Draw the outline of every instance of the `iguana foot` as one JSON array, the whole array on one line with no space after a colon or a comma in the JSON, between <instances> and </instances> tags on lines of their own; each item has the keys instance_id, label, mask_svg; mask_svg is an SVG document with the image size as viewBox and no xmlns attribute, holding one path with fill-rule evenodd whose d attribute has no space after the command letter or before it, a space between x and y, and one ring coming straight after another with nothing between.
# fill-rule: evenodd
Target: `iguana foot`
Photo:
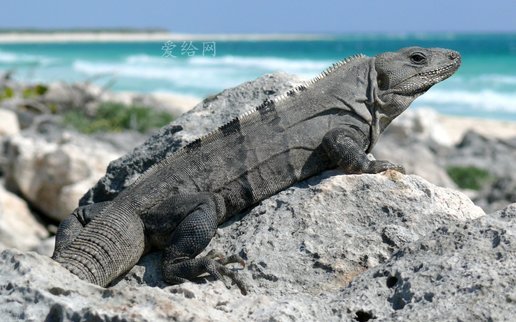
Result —
<instances>
[{"instance_id":1,"label":"iguana foot","mask_svg":"<svg viewBox=\"0 0 516 322\"><path fill-rule=\"evenodd\" d=\"M220 257L217 259L212 259L207 256L204 258L206 262L205 265L206 272L214 277L214 278L222 281L228 289L232 287L226 277L229 277L230 280L237 285L243 295L247 295L248 291L248 287L240 276L235 272L224 266L231 263L238 263L244 267L245 267L245 263L243 259L239 256L234 254L228 257Z\"/></svg>"},{"instance_id":2,"label":"iguana foot","mask_svg":"<svg viewBox=\"0 0 516 322\"><path fill-rule=\"evenodd\" d=\"M235 272L226 267L225 265L233 263L238 263L245 267L245 262L239 255L232 255L228 257L224 257L220 252L210 251L206 256L192 259L188 258L177 258L171 263L163 263L163 274L165 279L168 283L175 284L185 282L202 274L207 273L214 277L214 278L222 281L228 289L231 287L231 283L225 278L228 277L238 287L243 295L247 294L249 288L240 276Z\"/></svg>"},{"instance_id":3,"label":"iguana foot","mask_svg":"<svg viewBox=\"0 0 516 322\"><path fill-rule=\"evenodd\" d=\"M373 160L375 161L370 161L370 162L364 172L365 173L378 173L383 172L389 170L394 170L404 174L406 173L404 167L401 165L392 163L388 161L382 160Z\"/></svg>"}]
</instances>

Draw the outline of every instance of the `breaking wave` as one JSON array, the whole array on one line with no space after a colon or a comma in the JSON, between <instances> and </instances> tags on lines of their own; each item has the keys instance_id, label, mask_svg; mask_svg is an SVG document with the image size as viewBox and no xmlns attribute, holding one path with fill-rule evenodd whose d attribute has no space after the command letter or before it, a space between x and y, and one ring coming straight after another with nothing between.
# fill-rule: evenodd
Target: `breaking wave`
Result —
<instances>
[{"instance_id":1,"label":"breaking wave","mask_svg":"<svg viewBox=\"0 0 516 322\"><path fill-rule=\"evenodd\" d=\"M231 75L232 71L224 70L206 70L198 68L192 68L189 66L182 66L178 64L161 66L151 65L126 64L122 63L93 62L81 60L78 60L73 63L73 70L77 72L89 75L111 74L118 77L124 77L134 79L140 79L161 81L165 81L177 86L186 87L194 87L200 89L217 89L220 87L226 87L233 86L242 81L237 75Z\"/></svg>"},{"instance_id":2,"label":"breaking wave","mask_svg":"<svg viewBox=\"0 0 516 322\"><path fill-rule=\"evenodd\" d=\"M243 56L219 56L221 57L196 56L187 58L159 57L142 54L128 56L124 62L130 65L157 65L161 66L166 65L172 66L183 65L187 65L191 67L204 67L249 68L259 70L272 71L276 71L280 70L295 73L310 73L315 74L320 72L332 64L334 61L322 60L296 59L292 59L264 56L266 57L251 56L247 57Z\"/></svg>"},{"instance_id":3,"label":"breaking wave","mask_svg":"<svg viewBox=\"0 0 516 322\"><path fill-rule=\"evenodd\" d=\"M200 89L205 88L211 91L224 89L255 78L263 74L278 71L283 71L307 78L315 76L332 63L328 61L324 61L276 58L272 57L245 57L233 56L211 57L171 58L151 56L142 54L128 56L120 61L105 61L75 60L72 64L72 69L76 72L88 75L111 74L115 76L135 79L158 80L166 81L182 87L191 86Z\"/></svg>"},{"instance_id":4,"label":"breaking wave","mask_svg":"<svg viewBox=\"0 0 516 322\"><path fill-rule=\"evenodd\" d=\"M57 60L54 58L44 56L36 55L24 54L20 54L2 50L0 50L0 64L32 64L47 65L51 63Z\"/></svg>"},{"instance_id":5,"label":"breaking wave","mask_svg":"<svg viewBox=\"0 0 516 322\"><path fill-rule=\"evenodd\" d=\"M231 56L223 56L221 57L194 57L190 60L192 65L217 66L227 66L243 68L254 68L270 70L280 70L288 72L307 72L319 73L333 63L330 61L322 61L299 59L293 59L270 57L253 57Z\"/></svg>"},{"instance_id":6,"label":"breaking wave","mask_svg":"<svg viewBox=\"0 0 516 322\"><path fill-rule=\"evenodd\" d=\"M418 104L437 105L447 105L464 106L469 108L491 112L502 111L512 113L516 113L516 93L511 93L497 92L490 90L484 90L476 92L461 90L436 90L431 90L423 95L417 100Z\"/></svg>"}]
</instances>

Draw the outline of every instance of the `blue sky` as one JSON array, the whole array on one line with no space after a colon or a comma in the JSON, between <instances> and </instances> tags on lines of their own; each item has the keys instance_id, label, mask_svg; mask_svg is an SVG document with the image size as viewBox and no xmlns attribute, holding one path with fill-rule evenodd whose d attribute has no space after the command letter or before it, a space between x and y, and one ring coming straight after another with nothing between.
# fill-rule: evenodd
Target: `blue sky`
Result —
<instances>
[{"instance_id":1,"label":"blue sky","mask_svg":"<svg viewBox=\"0 0 516 322\"><path fill-rule=\"evenodd\" d=\"M472 0L373 0L339 1L335 0L291 1L270 0L252 1L239 0L203 1L170 1L163 0L127 1L87 0L89 1L51 0L46 1L36 0L16 1L12 0L3 2L0 14L0 28L107 28L114 27L149 28L154 27L167 29L173 32L196 33L327 33L384 32L395 33L418 32L516 32L516 0L492 0L488 1Z\"/></svg>"}]
</instances>

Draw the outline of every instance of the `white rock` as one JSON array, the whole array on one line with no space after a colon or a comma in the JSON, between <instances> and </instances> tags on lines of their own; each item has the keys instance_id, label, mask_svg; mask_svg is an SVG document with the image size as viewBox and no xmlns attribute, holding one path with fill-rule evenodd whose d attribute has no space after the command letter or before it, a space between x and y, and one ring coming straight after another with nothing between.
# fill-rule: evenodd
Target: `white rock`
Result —
<instances>
[{"instance_id":1,"label":"white rock","mask_svg":"<svg viewBox=\"0 0 516 322\"><path fill-rule=\"evenodd\" d=\"M20 132L20 126L19 124L17 114L12 111L4 109L0 109L0 137L5 136L14 135Z\"/></svg>"},{"instance_id":2,"label":"white rock","mask_svg":"<svg viewBox=\"0 0 516 322\"><path fill-rule=\"evenodd\" d=\"M63 219L77 206L77 202L85 190L96 182L102 176L111 160L116 158L120 155L109 146L79 135L65 134L66 139L50 142L37 136L19 135L10 138L7 142L7 180L11 186L20 191L23 196L48 215L59 220Z\"/></svg>"},{"instance_id":3,"label":"white rock","mask_svg":"<svg viewBox=\"0 0 516 322\"><path fill-rule=\"evenodd\" d=\"M434 110L430 108L421 108L417 109L409 109L401 114L389 127L387 131L398 136L401 139L411 139L416 138L422 141L428 140L444 146L452 146L453 142L448 134L446 129L439 121L439 114Z\"/></svg>"},{"instance_id":4,"label":"white rock","mask_svg":"<svg viewBox=\"0 0 516 322\"><path fill-rule=\"evenodd\" d=\"M516 203L505 209L466 223L449 224L440 228L418 241L400 249L391 259L361 275L346 288L342 289L329 305L336 314L352 319L383 321L513 321L516 314L516 294L514 290L516 263Z\"/></svg>"},{"instance_id":5,"label":"white rock","mask_svg":"<svg viewBox=\"0 0 516 322\"><path fill-rule=\"evenodd\" d=\"M43 238L47 237L48 233L44 227L35 220L25 201L14 194L8 191L0 184L0 245L11 248L16 248L22 250L28 250L38 245Z\"/></svg>"},{"instance_id":6,"label":"white rock","mask_svg":"<svg viewBox=\"0 0 516 322\"><path fill-rule=\"evenodd\" d=\"M217 249L227 254L238 253L248 258L246 268L239 272L251 286L250 295L242 296L236 287L227 290L221 282L203 282L203 277L194 282L166 287L161 278L159 256L155 254L148 255L126 276L112 288L104 289L81 281L47 257L8 249L0 255L0 286L0 315L7 319L46 320L81 320L168 321L173 320L214 321L240 320L279 321L337 321L349 319L355 312L338 305L343 301L340 294L350 282L372 267L384 264L395 251L431 234L440 227L465 223L485 214L463 195L452 190L437 187L416 176L405 176L392 171L382 175L335 176L336 172L328 172L284 191L264 201L248 213L243 219L224 225L207 249ZM454 301L450 294L446 301Z\"/></svg>"}]
</instances>

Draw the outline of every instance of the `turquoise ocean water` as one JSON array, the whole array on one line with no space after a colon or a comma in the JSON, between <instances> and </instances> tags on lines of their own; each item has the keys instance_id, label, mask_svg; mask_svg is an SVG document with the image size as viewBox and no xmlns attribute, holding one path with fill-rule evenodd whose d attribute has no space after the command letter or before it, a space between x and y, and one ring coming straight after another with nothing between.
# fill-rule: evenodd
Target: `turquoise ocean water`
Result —
<instances>
[{"instance_id":1,"label":"turquoise ocean water","mask_svg":"<svg viewBox=\"0 0 516 322\"><path fill-rule=\"evenodd\" d=\"M15 79L30 81L78 81L91 80L101 85L114 81L111 88L115 90L145 92L165 92L195 96L200 98L271 72L284 71L308 78L313 77L335 61L357 53L369 55L413 45L428 47L444 47L458 50L463 55L463 65L456 75L435 87L414 102L415 107L431 107L445 114L473 116L486 118L516 120L516 34L492 34L478 35L445 34L439 35L417 35L407 36L395 35L337 36L331 39L298 41L250 41L180 42L64 43L0 44L0 71L15 70Z\"/></svg>"}]
</instances>

